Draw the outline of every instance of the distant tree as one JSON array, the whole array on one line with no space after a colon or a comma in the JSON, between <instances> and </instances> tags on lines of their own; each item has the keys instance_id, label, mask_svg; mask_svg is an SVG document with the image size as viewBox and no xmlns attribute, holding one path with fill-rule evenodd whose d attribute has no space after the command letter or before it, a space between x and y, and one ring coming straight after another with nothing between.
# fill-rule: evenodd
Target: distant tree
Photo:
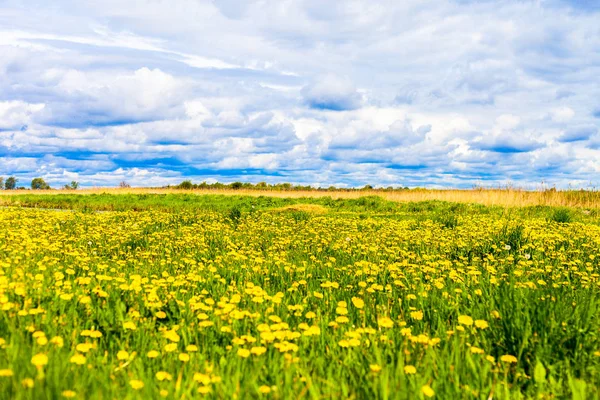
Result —
<instances>
[{"instance_id":1,"label":"distant tree","mask_svg":"<svg viewBox=\"0 0 600 400\"><path fill-rule=\"evenodd\" d=\"M230 184L230 188L233 189L238 190L236 189L241 189L243 185L241 182L234 182Z\"/></svg>"},{"instance_id":2,"label":"distant tree","mask_svg":"<svg viewBox=\"0 0 600 400\"><path fill-rule=\"evenodd\" d=\"M188 190L193 189L194 185L193 184L190 180L185 180L179 184L178 187L180 189Z\"/></svg>"},{"instance_id":3,"label":"distant tree","mask_svg":"<svg viewBox=\"0 0 600 400\"><path fill-rule=\"evenodd\" d=\"M363 189L364 190L373 190L373 186L368 184L364 186Z\"/></svg>"},{"instance_id":4,"label":"distant tree","mask_svg":"<svg viewBox=\"0 0 600 400\"><path fill-rule=\"evenodd\" d=\"M121 181L123 182L120 182L119 187L122 188L129 188L132 186L125 181Z\"/></svg>"},{"instance_id":5,"label":"distant tree","mask_svg":"<svg viewBox=\"0 0 600 400\"><path fill-rule=\"evenodd\" d=\"M36 190L45 190L50 189L50 186L46 183L44 179L37 177L39 178L34 178L31 182L31 189Z\"/></svg>"},{"instance_id":6,"label":"distant tree","mask_svg":"<svg viewBox=\"0 0 600 400\"><path fill-rule=\"evenodd\" d=\"M13 176L7 178L4 184L5 189L8 190L14 190L16 187L18 180L18 179Z\"/></svg>"},{"instance_id":7,"label":"distant tree","mask_svg":"<svg viewBox=\"0 0 600 400\"><path fill-rule=\"evenodd\" d=\"M64 185L63 189L68 190L74 190L78 189L80 184L76 181L73 181L69 184Z\"/></svg>"},{"instance_id":8,"label":"distant tree","mask_svg":"<svg viewBox=\"0 0 600 400\"><path fill-rule=\"evenodd\" d=\"M0 177L0 190L4 189L4 178L2 177Z\"/></svg>"}]
</instances>

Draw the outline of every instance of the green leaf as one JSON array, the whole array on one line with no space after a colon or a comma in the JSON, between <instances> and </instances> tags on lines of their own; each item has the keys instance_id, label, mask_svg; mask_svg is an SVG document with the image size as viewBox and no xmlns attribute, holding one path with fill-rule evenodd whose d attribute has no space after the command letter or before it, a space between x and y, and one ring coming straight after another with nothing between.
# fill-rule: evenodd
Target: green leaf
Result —
<instances>
[{"instance_id":1,"label":"green leaf","mask_svg":"<svg viewBox=\"0 0 600 400\"><path fill-rule=\"evenodd\" d=\"M538 360L535 367L534 374L534 379L537 384L542 384L546 382L546 370L541 362Z\"/></svg>"}]
</instances>

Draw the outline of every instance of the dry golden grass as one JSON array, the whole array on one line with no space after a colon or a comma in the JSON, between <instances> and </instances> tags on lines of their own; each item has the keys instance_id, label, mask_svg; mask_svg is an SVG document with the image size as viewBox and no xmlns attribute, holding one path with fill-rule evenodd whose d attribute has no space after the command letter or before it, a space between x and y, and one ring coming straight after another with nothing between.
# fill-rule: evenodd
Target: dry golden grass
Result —
<instances>
[{"instance_id":1,"label":"dry golden grass","mask_svg":"<svg viewBox=\"0 0 600 400\"><path fill-rule=\"evenodd\" d=\"M93 189L37 191L2 191L1 195L30 194L78 194L82 195L97 194L165 194L183 193L201 195L211 194L285 197L295 198L308 197L325 197L351 199L367 196L380 196L387 200L399 202L409 202L435 200L464 203L474 203L492 206L519 207L540 205L585 208L600 208L600 192L592 191L530 191L515 189L477 189L467 190L449 189L445 190L429 189L417 189L401 191L379 191L375 190L347 191L343 190L327 191L279 191L244 189L235 190L227 189L203 189L191 190L148 188L95 188Z\"/></svg>"}]
</instances>

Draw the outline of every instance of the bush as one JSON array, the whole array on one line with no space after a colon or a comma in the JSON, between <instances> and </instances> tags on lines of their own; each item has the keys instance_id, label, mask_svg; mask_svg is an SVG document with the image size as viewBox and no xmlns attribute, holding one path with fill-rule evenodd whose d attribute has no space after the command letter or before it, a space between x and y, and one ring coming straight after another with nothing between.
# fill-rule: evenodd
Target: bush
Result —
<instances>
[{"instance_id":1,"label":"bush","mask_svg":"<svg viewBox=\"0 0 600 400\"><path fill-rule=\"evenodd\" d=\"M180 189L189 190L193 189L194 185L193 184L190 180L185 180L179 184L178 187Z\"/></svg>"},{"instance_id":2,"label":"bush","mask_svg":"<svg viewBox=\"0 0 600 400\"><path fill-rule=\"evenodd\" d=\"M550 219L555 222L560 223L568 223L572 222L572 217L571 213L568 209L564 208L560 208L555 210Z\"/></svg>"}]
</instances>

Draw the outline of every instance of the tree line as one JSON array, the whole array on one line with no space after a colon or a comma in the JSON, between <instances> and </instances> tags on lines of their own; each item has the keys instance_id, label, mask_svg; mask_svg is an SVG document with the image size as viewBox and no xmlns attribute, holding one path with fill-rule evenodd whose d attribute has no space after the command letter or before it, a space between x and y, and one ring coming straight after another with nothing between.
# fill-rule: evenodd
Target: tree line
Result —
<instances>
[{"instance_id":1,"label":"tree line","mask_svg":"<svg viewBox=\"0 0 600 400\"><path fill-rule=\"evenodd\" d=\"M296 185L289 183L285 183L269 184L265 182L260 182L255 184L248 182L241 182L223 183L219 182L211 183L204 182L196 184L189 180L185 180L179 184L172 186L167 186L164 188L171 188L187 190L202 189L214 190L223 189L241 190L239 189L254 190L289 191L349 191L372 190L385 191L408 190L408 187L397 187L375 188L371 185L366 185L360 188L339 188L334 186L324 187L315 187L308 185Z\"/></svg>"},{"instance_id":2,"label":"tree line","mask_svg":"<svg viewBox=\"0 0 600 400\"><path fill-rule=\"evenodd\" d=\"M190 180L185 180L176 185L170 185L161 187L167 189L175 189L192 190L196 189L205 190L239 190L243 189L248 190L287 191L355 191L366 190L389 191L408 190L408 187L398 187L376 188L370 185L366 185L360 188L339 188L334 186L324 187L315 187L308 185L296 185L289 183L281 183L271 184L264 182L259 182L254 184L249 182L241 182L223 183L219 182L209 183L205 182L199 183L194 183ZM0 189L12 190L27 189L23 186L18 186L19 179L13 176L4 179L0 176ZM48 190L53 188L41 177L33 178L30 184L31 190ZM72 181L71 183L63 186L62 189L69 190L77 190L81 185L76 181ZM121 181L118 186L121 188L130 188L131 186L125 181Z\"/></svg>"},{"instance_id":3,"label":"tree line","mask_svg":"<svg viewBox=\"0 0 600 400\"><path fill-rule=\"evenodd\" d=\"M9 190L22 190L27 189L23 186L18 186L19 179L13 176L7 177L9 178L0 177L0 189ZM32 179L30 186L32 190L47 190L52 189L50 185L41 177L36 178ZM71 183L63 186L63 189L72 190L78 189L80 184L76 181L72 181Z\"/></svg>"}]
</instances>

